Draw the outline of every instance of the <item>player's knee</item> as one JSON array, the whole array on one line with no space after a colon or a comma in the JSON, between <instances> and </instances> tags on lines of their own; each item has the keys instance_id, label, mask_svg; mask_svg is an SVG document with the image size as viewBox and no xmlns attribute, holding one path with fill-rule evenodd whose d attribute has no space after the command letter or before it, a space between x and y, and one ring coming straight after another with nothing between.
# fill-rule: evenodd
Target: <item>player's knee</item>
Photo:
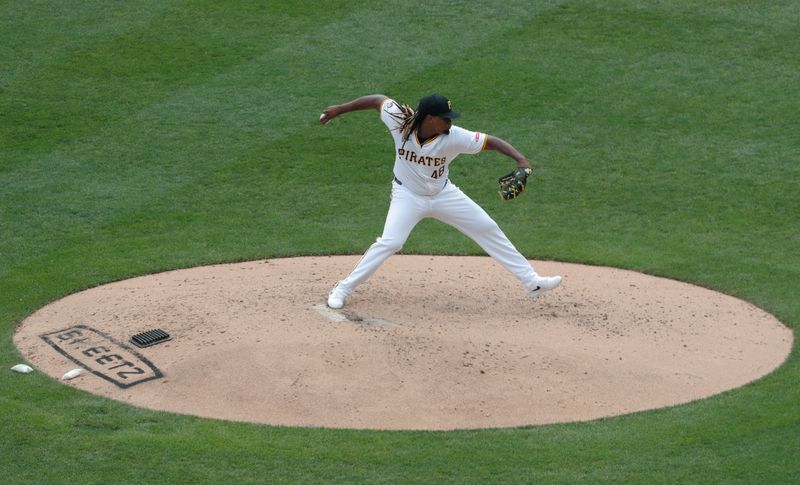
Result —
<instances>
[{"instance_id":1,"label":"player's knee","mask_svg":"<svg viewBox=\"0 0 800 485\"><path fill-rule=\"evenodd\" d=\"M386 238L380 237L382 238L378 238L377 243L382 246L387 250L393 253L399 252L402 248L404 244L404 241L396 238Z\"/></svg>"}]
</instances>

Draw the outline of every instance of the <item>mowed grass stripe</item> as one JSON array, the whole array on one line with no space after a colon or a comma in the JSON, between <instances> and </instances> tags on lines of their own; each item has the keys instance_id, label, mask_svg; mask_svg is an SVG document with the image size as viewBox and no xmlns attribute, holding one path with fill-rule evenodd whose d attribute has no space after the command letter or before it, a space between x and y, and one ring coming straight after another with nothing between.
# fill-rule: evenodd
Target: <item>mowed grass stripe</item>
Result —
<instances>
[{"instance_id":1,"label":"mowed grass stripe","mask_svg":"<svg viewBox=\"0 0 800 485\"><path fill-rule=\"evenodd\" d=\"M101 0L74 3L26 0L5 1L0 7L0 58L4 60L3 69L0 73L0 89L11 91L23 85L37 81L37 75L45 72L48 66L65 60L76 53L134 30L160 16L171 8L171 2L158 1L118 2Z\"/></svg>"},{"instance_id":2,"label":"mowed grass stripe","mask_svg":"<svg viewBox=\"0 0 800 485\"><path fill-rule=\"evenodd\" d=\"M193 9L182 5L156 12L144 22L134 22L135 27L89 44L80 41L79 35L66 41L72 47L66 56L59 56L20 77L8 90L9 98L13 98L15 110L11 108L3 132L7 148L23 150L28 156L59 148L93 134L186 87L201 84L236 65L245 63L306 29L315 30L329 18L309 8L302 13L280 2L258 6L246 4L237 8L225 8L210 2L199 2ZM113 15L117 12L111 3L104 11Z\"/></svg>"}]
</instances>

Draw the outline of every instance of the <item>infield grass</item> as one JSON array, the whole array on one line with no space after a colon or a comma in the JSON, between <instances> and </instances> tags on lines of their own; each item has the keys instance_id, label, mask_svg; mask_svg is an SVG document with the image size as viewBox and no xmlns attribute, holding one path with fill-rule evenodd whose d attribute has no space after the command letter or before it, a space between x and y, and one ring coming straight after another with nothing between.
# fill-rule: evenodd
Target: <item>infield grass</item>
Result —
<instances>
[{"instance_id":1,"label":"infield grass","mask_svg":"<svg viewBox=\"0 0 800 485\"><path fill-rule=\"evenodd\" d=\"M800 1L628 1L440 2L399 2L9 1L0 2L0 475L4 483L320 483L385 482L408 483L793 483L800 477L800 369L797 349L777 372L745 387L687 405L592 422L512 429L439 433L294 429L206 420L136 409L69 388L39 373L22 376L7 370L23 360L11 342L15 326L35 309L68 293L136 275L213 263L310 254L361 254L380 232L388 203L392 144L375 113L354 113L321 128L317 118L324 107L366 94L383 93L410 104L434 90L449 95L463 115L458 124L506 138L532 160L538 173L522 199L501 205L493 181L513 164L496 153L459 157L450 177L493 216L527 257L616 266L695 283L752 301L795 329L800 321L800 136ZM404 249L407 253L480 254L480 248L450 227L426 220L415 229Z\"/></svg>"}]
</instances>

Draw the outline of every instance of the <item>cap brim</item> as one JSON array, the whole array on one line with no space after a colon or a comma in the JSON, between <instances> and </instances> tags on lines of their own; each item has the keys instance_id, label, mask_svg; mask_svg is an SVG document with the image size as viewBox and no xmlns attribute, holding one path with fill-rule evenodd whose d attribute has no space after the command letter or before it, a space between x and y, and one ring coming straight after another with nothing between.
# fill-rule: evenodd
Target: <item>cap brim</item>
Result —
<instances>
[{"instance_id":1,"label":"cap brim","mask_svg":"<svg viewBox=\"0 0 800 485\"><path fill-rule=\"evenodd\" d=\"M460 115L460 113L455 111L452 111L452 110L447 113L440 115L439 116L446 118L451 118L449 119L458 118Z\"/></svg>"}]
</instances>

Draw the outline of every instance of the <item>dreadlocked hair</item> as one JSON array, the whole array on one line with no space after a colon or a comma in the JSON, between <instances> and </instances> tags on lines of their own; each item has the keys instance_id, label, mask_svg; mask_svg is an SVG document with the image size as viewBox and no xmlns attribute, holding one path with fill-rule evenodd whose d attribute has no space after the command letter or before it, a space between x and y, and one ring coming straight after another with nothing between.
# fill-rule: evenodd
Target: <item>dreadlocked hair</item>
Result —
<instances>
[{"instance_id":1,"label":"dreadlocked hair","mask_svg":"<svg viewBox=\"0 0 800 485\"><path fill-rule=\"evenodd\" d=\"M409 137L418 129L424 118L424 115L421 115L409 106L407 105L400 105L400 113L392 114L390 115L400 123L398 129L402 135L404 143L408 141Z\"/></svg>"}]
</instances>

